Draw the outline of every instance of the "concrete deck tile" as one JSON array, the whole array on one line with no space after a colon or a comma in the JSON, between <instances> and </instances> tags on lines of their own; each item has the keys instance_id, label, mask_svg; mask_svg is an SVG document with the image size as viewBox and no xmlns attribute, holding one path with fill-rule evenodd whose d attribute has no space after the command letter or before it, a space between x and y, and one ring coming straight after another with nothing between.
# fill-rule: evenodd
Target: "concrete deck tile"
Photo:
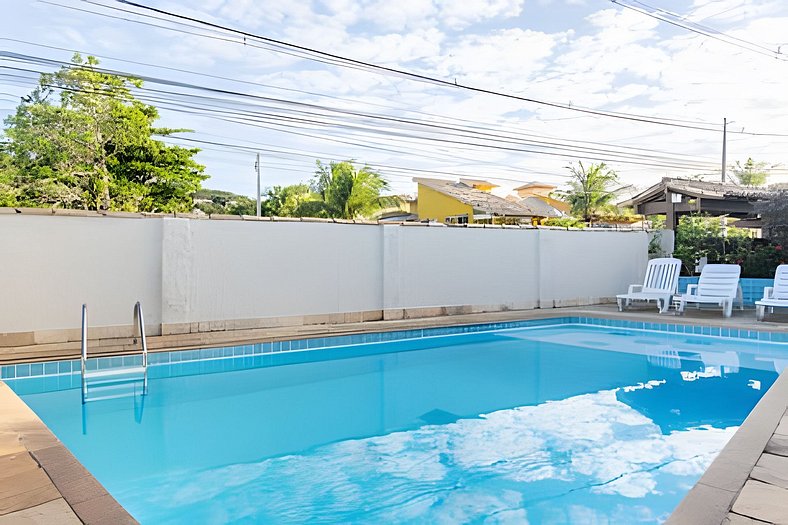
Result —
<instances>
[{"instance_id":1,"label":"concrete deck tile","mask_svg":"<svg viewBox=\"0 0 788 525\"><path fill-rule=\"evenodd\" d=\"M788 524L788 490L755 480L750 480L744 486L732 509L735 513L761 520L778 524Z\"/></svg>"},{"instance_id":2,"label":"concrete deck tile","mask_svg":"<svg viewBox=\"0 0 788 525\"><path fill-rule=\"evenodd\" d=\"M719 525L727 516L732 498L735 497L735 493L715 487L697 483L690 491L671 515L664 525Z\"/></svg>"},{"instance_id":3,"label":"concrete deck tile","mask_svg":"<svg viewBox=\"0 0 788 525\"><path fill-rule=\"evenodd\" d=\"M780 423L775 431L776 434L785 435L783 436L788 436L788 413L786 413L782 418Z\"/></svg>"},{"instance_id":4,"label":"concrete deck tile","mask_svg":"<svg viewBox=\"0 0 788 525\"><path fill-rule=\"evenodd\" d=\"M15 431L4 431L0 431L0 456L15 454L26 452L26 450L19 437L19 433Z\"/></svg>"},{"instance_id":5,"label":"concrete deck tile","mask_svg":"<svg viewBox=\"0 0 788 525\"><path fill-rule=\"evenodd\" d=\"M788 490L788 457L765 453L761 457L751 473L750 477L756 480L771 484Z\"/></svg>"},{"instance_id":6,"label":"concrete deck tile","mask_svg":"<svg viewBox=\"0 0 788 525\"><path fill-rule=\"evenodd\" d=\"M774 435L767 444L765 448L765 452L772 454L783 456L788 456L788 436Z\"/></svg>"},{"instance_id":7,"label":"concrete deck tile","mask_svg":"<svg viewBox=\"0 0 788 525\"><path fill-rule=\"evenodd\" d=\"M20 454L7 455L0 457L0 516L13 512L38 505L60 498L60 494L47 475L27 452Z\"/></svg>"},{"instance_id":8,"label":"concrete deck tile","mask_svg":"<svg viewBox=\"0 0 788 525\"><path fill-rule=\"evenodd\" d=\"M752 518L733 513L729 513L721 525L770 525L770 523L759 520L752 519Z\"/></svg>"},{"instance_id":9,"label":"concrete deck tile","mask_svg":"<svg viewBox=\"0 0 788 525\"><path fill-rule=\"evenodd\" d=\"M53 524L64 525L81 525L82 522L76 516L71 508L62 497L37 506L17 511L0 517L0 525L49 525Z\"/></svg>"}]
</instances>

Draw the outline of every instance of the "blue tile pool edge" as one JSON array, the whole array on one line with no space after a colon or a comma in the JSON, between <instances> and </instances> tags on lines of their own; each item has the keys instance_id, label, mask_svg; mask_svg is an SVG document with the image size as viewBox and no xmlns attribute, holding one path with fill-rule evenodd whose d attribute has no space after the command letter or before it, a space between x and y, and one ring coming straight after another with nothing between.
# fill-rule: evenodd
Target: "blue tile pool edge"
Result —
<instances>
[{"instance_id":1,"label":"blue tile pool edge","mask_svg":"<svg viewBox=\"0 0 788 525\"><path fill-rule=\"evenodd\" d=\"M788 343L788 333L761 331L711 326L671 323L662 323L574 316L562 316L549 318L393 331L279 341L213 348L156 352L149 353L149 365L169 365L181 368L166 376L184 375L204 372L193 367L179 366L210 360L230 360L243 358L238 367L226 366L214 371L225 371L260 366L263 362L252 358L299 351L338 348L364 344L381 343L524 328L574 324L685 334L699 335L775 343ZM61 361L17 364L0 366L0 379L50 378L67 377L81 372L81 364L79 359ZM106 369L121 366L133 366L141 364L139 355L92 358L87 361L87 370ZM67 384L61 387L69 388Z\"/></svg>"}]
</instances>

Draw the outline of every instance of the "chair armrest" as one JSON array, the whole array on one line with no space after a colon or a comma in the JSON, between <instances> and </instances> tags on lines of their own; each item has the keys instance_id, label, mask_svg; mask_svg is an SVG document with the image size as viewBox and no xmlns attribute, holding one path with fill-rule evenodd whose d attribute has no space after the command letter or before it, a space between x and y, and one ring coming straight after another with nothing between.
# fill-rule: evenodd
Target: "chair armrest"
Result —
<instances>
[{"instance_id":1,"label":"chair armrest","mask_svg":"<svg viewBox=\"0 0 788 525\"><path fill-rule=\"evenodd\" d=\"M761 299L771 299L773 294L773 287L765 287L764 290L763 298Z\"/></svg>"},{"instance_id":2,"label":"chair armrest","mask_svg":"<svg viewBox=\"0 0 788 525\"><path fill-rule=\"evenodd\" d=\"M697 291L698 285L699 284L689 284L687 287L686 294L688 295L692 295Z\"/></svg>"},{"instance_id":3,"label":"chair armrest","mask_svg":"<svg viewBox=\"0 0 788 525\"><path fill-rule=\"evenodd\" d=\"M628 289L628 293L631 294L635 292L643 291L642 290L644 285L640 284L631 284Z\"/></svg>"}]
</instances>

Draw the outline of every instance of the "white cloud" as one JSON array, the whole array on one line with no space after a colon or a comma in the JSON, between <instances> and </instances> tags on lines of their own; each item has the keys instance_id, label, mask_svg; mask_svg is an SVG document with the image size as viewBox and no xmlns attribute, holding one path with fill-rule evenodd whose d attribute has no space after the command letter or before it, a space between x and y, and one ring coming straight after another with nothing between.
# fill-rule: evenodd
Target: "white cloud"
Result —
<instances>
[{"instance_id":1,"label":"white cloud","mask_svg":"<svg viewBox=\"0 0 788 525\"><path fill-rule=\"evenodd\" d=\"M524 0L464 0L460 2L453 0L436 0L440 10L439 16L442 22L453 29L461 29L473 23L487 19L501 18L505 19L519 16L522 12Z\"/></svg>"}]
</instances>

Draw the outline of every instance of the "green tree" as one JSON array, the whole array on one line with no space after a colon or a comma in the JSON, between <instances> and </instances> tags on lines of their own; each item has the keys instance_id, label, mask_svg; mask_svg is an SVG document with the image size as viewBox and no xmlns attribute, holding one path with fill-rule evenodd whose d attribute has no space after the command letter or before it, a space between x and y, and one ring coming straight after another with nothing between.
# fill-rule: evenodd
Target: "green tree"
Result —
<instances>
[{"instance_id":1,"label":"green tree","mask_svg":"<svg viewBox=\"0 0 788 525\"><path fill-rule=\"evenodd\" d=\"M303 183L286 186L275 186L266 190L262 204L262 214L265 216L277 216L282 217L297 216L299 208L306 202L314 201L318 199L317 195L312 194L308 185Z\"/></svg>"},{"instance_id":2,"label":"green tree","mask_svg":"<svg viewBox=\"0 0 788 525\"><path fill-rule=\"evenodd\" d=\"M193 197L195 208L207 214L246 215L256 215L256 201L249 197L219 190L201 189L194 193Z\"/></svg>"},{"instance_id":3,"label":"green tree","mask_svg":"<svg viewBox=\"0 0 788 525\"><path fill-rule=\"evenodd\" d=\"M0 207L16 206L17 202L17 190L14 186L15 173L15 169L12 164L10 156L0 147Z\"/></svg>"},{"instance_id":4,"label":"green tree","mask_svg":"<svg viewBox=\"0 0 788 525\"><path fill-rule=\"evenodd\" d=\"M327 217L349 219L368 217L380 209L396 204L397 198L393 196L384 196L380 193L389 189L389 185L382 175L367 166L356 168L351 161L332 162L327 165L317 161L317 170L310 187L313 193L320 197L318 201L306 201L299 206L297 212L305 216Z\"/></svg>"},{"instance_id":5,"label":"green tree","mask_svg":"<svg viewBox=\"0 0 788 525\"><path fill-rule=\"evenodd\" d=\"M142 80L107 73L98 68L98 59L89 56L85 59L75 53L71 64L54 73L41 75L38 87L19 105L15 113L7 118L4 133L10 140L6 144L12 170L11 183L16 192L15 200L21 205L132 211L192 211L192 195L206 177L203 167L192 158L199 150L166 145L152 136L165 136L181 130L153 127L159 115L155 107L141 103L131 92L142 87Z\"/></svg>"},{"instance_id":6,"label":"green tree","mask_svg":"<svg viewBox=\"0 0 788 525\"><path fill-rule=\"evenodd\" d=\"M602 163L589 165L586 169L582 162L578 162L578 166L567 166L571 174L571 179L569 183L570 189L564 192L564 198L571 206L572 214L582 217L585 222L590 222L597 213L610 210L614 194L610 187L619 181L615 172Z\"/></svg>"},{"instance_id":7,"label":"green tree","mask_svg":"<svg viewBox=\"0 0 788 525\"><path fill-rule=\"evenodd\" d=\"M765 162L755 162L752 158L748 158L746 162L742 165L739 161L737 161L732 171L738 182L743 185L750 186L762 186L767 182L768 174L765 170L767 163Z\"/></svg>"},{"instance_id":8,"label":"green tree","mask_svg":"<svg viewBox=\"0 0 788 525\"><path fill-rule=\"evenodd\" d=\"M760 202L756 204L756 209L760 215L763 223L763 235L770 240L788 251L788 189L785 190L776 190L769 200Z\"/></svg>"}]
</instances>

